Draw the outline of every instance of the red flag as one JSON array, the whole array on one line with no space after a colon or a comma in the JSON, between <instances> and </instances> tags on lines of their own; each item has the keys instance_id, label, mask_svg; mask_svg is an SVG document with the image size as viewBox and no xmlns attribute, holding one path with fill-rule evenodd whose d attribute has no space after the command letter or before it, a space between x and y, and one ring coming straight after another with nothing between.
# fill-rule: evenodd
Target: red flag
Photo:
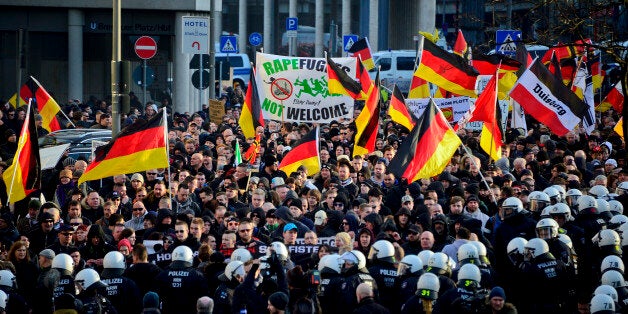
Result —
<instances>
[{"instance_id":1,"label":"red flag","mask_svg":"<svg viewBox=\"0 0 628 314\"><path fill-rule=\"evenodd\" d=\"M469 59L469 48L461 30L459 28L458 31L456 41L453 48L453 52L458 55L464 58L465 59Z\"/></svg>"}]
</instances>

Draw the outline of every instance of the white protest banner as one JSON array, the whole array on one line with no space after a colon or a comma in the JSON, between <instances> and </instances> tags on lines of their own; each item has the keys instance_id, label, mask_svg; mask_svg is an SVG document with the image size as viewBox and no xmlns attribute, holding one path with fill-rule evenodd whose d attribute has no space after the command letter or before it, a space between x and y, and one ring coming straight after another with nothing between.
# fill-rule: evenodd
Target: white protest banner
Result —
<instances>
[{"instance_id":1,"label":"white protest banner","mask_svg":"<svg viewBox=\"0 0 628 314\"><path fill-rule=\"evenodd\" d=\"M439 107L450 124L455 123L462 118L469 109L471 104L470 102L470 98L466 96L460 96L462 97L442 98L433 98L434 103ZM423 113L429 102L429 98L418 98L414 99L406 99L406 103L409 109L418 117Z\"/></svg>"},{"instance_id":2,"label":"white protest banner","mask_svg":"<svg viewBox=\"0 0 628 314\"><path fill-rule=\"evenodd\" d=\"M62 156L71 144L63 144L57 146L42 148L39 151L41 163L41 170L46 170L54 168Z\"/></svg>"},{"instance_id":3,"label":"white protest banner","mask_svg":"<svg viewBox=\"0 0 628 314\"><path fill-rule=\"evenodd\" d=\"M289 122L322 123L328 123L334 120L349 119L353 117L354 100L350 96L340 95L330 95L328 91L328 82L326 70L327 61L323 58L314 58L294 57L257 53L256 63L258 91L263 113L265 119ZM356 67L357 63L355 58L334 58L333 61L337 63L352 77L356 77Z\"/></svg>"}]
</instances>

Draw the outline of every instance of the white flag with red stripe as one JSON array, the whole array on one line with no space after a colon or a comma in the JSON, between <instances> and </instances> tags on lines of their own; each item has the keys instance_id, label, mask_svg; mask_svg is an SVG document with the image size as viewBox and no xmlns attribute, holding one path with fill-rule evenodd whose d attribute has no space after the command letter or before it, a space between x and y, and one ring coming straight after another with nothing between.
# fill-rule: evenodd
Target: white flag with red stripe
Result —
<instances>
[{"instance_id":1,"label":"white flag with red stripe","mask_svg":"<svg viewBox=\"0 0 628 314\"><path fill-rule=\"evenodd\" d=\"M575 128L585 114L587 107L583 101L559 80L537 59L532 64L521 76L513 88L510 93L510 97L521 105L525 111L537 120L545 125L556 135L562 136Z\"/></svg>"}]
</instances>

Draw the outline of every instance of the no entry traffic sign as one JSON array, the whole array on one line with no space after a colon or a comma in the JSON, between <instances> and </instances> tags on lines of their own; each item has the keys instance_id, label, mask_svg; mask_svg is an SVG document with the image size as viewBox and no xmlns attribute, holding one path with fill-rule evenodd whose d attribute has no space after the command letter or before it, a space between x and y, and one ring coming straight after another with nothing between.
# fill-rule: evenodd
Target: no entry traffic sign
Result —
<instances>
[{"instance_id":1,"label":"no entry traffic sign","mask_svg":"<svg viewBox=\"0 0 628 314\"><path fill-rule=\"evenodd\" d=\"M152 38L148 36L142 36L136 40L134 48L136 53L139 58L144 59L150 59L155 56L157 50L157 46L156 41Z\"/></svg>"}]
</instances>

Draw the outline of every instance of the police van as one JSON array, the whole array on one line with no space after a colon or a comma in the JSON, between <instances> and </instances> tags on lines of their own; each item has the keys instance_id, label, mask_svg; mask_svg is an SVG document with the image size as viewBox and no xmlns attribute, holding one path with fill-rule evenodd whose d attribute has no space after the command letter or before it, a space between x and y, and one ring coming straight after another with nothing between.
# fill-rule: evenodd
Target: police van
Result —
<instances>
[{"instance_id":1,"label":"police van","mask_svg":"<svg viewBox=\"0 0 628 314\"><path fill-rule=\"evenodd\" d=\"M381 85L392 91L395 83L405 95L409 92L411 82L415 68L415 63L417 59L417 52L414 50L392 50L376 52L372 56L376 67L368 73L374 80L379 66L380 70L380 77Z\"/></svg>"},{"instance_id":2,"label":"police van","mask_svg":"<svg viewBox=\"0 0 628 314\"><path fill-rule=\"evenodd\" d=\"M233 68L233 83L239 83L244 88L248 85L252 69L250 60L247 54L239 53L228 53L230 54L215 52L215 70L219 79L219 71L221 71L221 62L222 64L222 77L225 81L228 77L230 72L230 67Z\"/></svg>"}]
</instances>

